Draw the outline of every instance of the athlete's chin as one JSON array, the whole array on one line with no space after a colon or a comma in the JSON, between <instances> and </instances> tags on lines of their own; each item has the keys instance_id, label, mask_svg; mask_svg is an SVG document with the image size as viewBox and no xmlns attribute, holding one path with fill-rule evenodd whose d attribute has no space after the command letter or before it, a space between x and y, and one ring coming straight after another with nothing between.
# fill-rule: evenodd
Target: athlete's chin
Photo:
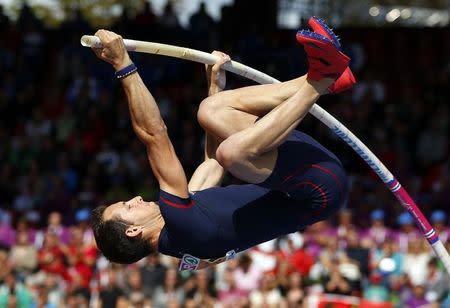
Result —
<instances>
[{"instance_id":1,"label":"athlete's chin","mask_svg":"<svg viewBox=\"0 0 450 308\"><path fill-rule=\"evenodd\" d=\"M157 206L159 205L155 202L153 201L144 201L145 205L148 206L154 206L152 207Z\"/></svg>"}]
</instances>

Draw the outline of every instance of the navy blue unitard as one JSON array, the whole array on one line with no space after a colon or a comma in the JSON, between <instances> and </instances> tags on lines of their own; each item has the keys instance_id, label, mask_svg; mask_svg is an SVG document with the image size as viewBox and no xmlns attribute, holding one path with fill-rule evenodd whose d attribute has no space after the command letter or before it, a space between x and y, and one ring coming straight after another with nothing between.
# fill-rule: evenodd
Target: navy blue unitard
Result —
<instances>
[{"instance_id":1,"label":"navy blue unitard","mask_svg":"<svg viewBox=\"0 0 450 308\"><path fill-rule=\"evenodd\" d=\"M267 180L259 184L230 185L225 187L215 187L196 192L189 198L180 198L163 191L160 192L159 205L165 224L160 236L158 249L161 253L177 257L187 254L203 259L224 257L227 252L232 251L239 252L266 241L300 230L309 225L324 219L337 212L346 201L347 195L347 178L341 163L336 156L308 135L295 130L278 149L278 156L275 168Z\"/></svg>"}]
</instances>

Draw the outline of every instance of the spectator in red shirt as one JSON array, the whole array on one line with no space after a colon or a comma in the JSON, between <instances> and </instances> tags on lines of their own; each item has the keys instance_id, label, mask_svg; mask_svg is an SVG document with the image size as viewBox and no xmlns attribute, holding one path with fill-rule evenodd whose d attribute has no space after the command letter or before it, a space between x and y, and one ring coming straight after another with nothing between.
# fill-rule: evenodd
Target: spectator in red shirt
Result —
<instances>
[{"instance_id":1,"label":"spectator in red shirt","mask_svg":"<svg viewBox=\"0 0 450 308\"><path fill-rule=\"evenodd\" d=\"M41 269L45 272L58 274L66 280L70 280L64 263L65 259L63 251L57 235L50 231L45 234L43 246L38 253L38 261Z\"/></svg>"},{"instance_id":2,"label":"spectator in red shirt","mask_svg":"<svg viewBox=\"0 0 450 308\"><path fill-rule=\"evenodd\" d=\"M92 245L83 243L83 234L81 230L74 226L71 230L71 236L66 251L65 249L66 256L69 266L69 273L72 278L76 275L80 275L83 287L89 287L89 282L92 277L93 271L93 265L95 264L97 253L96 247Z\"/></svg>"},{"instance_id":3,"label":"spectator in red shirt","mask_svg":"<svg viewBox=\"0 0 450 308\"><path fill-rule=\"evenodd\" d=\"M314 262L313 256L308 253L305 248L299 248L301 249L297 249L290 257L289 260L295 270L295 271L299 272L302 276L307 276Z\"/></svg>"}]
</instances>

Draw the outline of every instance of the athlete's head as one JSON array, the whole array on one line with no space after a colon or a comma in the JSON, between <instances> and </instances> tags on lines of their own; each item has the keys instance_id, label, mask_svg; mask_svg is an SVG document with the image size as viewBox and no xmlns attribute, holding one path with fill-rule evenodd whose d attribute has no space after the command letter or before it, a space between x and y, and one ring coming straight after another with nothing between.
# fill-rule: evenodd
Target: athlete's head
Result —
<instances>
[{"instance_id":1,"label":"athlete's head","mask_svg":"<svg viewBox=\"0 0 450 308\"><path fill-rule=\"evenodd\" d=\"M97 245L102 252L110 261L118 263L129 264L136 262L154 251L150 244L150 232L154 223L158 216L157 204L153 202L146 202L139 196L127 201L123 201L112 204L108 206L100 206L93 210L92 217L92 227Z\"/></svg>"}]
</instances>

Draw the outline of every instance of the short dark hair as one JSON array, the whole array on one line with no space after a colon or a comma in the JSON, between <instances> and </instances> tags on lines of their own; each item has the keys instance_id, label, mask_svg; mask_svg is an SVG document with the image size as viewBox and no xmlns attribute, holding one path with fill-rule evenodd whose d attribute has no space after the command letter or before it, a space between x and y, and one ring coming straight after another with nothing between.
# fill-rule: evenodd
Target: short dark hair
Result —
<instances>
[{"instance_id":1,"label":"short dark hair","mask_svg":"<svg viewBox=\"0 0 450 308\"><path fill-rule=\"evenodd\" d=\"M96 208L92 211L92 219L91 221L93 233L98 247L106 258L112 262L124 264L130 264L136 262L145 257L154 251L151 247L149 243L144 240L141 235L134 237L128 237L126 234L126 229L132 225L128 222L114 217L105 221L103 218L103 214L107 206L102 205Z\"/></svg>"}]
</instances>

